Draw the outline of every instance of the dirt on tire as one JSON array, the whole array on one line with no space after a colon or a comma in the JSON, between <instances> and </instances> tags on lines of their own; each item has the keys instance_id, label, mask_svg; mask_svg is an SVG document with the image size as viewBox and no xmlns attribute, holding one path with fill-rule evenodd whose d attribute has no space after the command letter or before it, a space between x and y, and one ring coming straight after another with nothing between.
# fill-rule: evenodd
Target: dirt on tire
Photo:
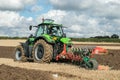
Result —
<instances>
[{"instance_id":1,"label":"dirt on tire","mask_svg":"<svg viewBox=\"0 0 120 80\"><path fill-rule=\"evenodd\" d=\"M3 64L1 65L0 66L0 80L53 80L53 78L51 74L47 72L43 71L38 70L40 71L32 70L30 70L16 67L11 67Z\"/></svg>"},{"instance_id":2,"label":"dirt on tire","mask_svg":"<svg viewBox=\"0 0 120 80\"><path fill-rule=\"evenodd\" d=\"M53 52L52 45L48 44L46 41L42 40L39 40L34 44L32 53L34 61L37 62L45 62L49 63L52 59ZM43 53L43 55L41 59L39 60L37 60L35 56L35 51L37 50L35 50L38 45L42 45L44 50Z\"/></svg>"},{"instance_id":3,"label":"dirt on tire","mask_svg":"<svg viewBox=\"0 0 120 80\"><path fill-rule=\"evenodd\" d=\"M22 46L23 45L20 45L15 48L15 52L13 53L15 53L15 57L14 60L17 61L21 61L26 62L27 60L27 58L25 56L24 50ZM21 52L18 54L17 51ZM19 57L19 55L20 55L20 56ZM18 60L18 58L19 58L19 59Z\"/></svg>"}]
</instances>

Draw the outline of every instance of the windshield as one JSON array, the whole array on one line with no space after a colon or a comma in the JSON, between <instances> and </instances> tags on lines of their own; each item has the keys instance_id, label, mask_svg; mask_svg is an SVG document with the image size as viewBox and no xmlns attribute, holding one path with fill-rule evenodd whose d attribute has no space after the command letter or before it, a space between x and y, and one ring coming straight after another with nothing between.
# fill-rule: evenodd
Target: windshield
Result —
<instances>
[{"instance_id":1,"label":"windshield","mask_svg":"<svg viewBox=\"0 0 120 80\"><path fill-rule=\"evenodd\" d=\"M55 36L63 36L63 33L62 26L54 25L40 25L40 27L39 25L35 34L37 38L38 37L42 35L43 34L47 34Z\"/></svg>"},{"instance_id":2,"label":"windshield","mask_svg":"<svg viewBox=\"0 0 120 80\"><path fill-rule=\"evenodd\" d=\"M37 29L35 34L37 38L38 37L42 35L42 34L46 34L47 32L46 33L47 29L47 26L45 25L41 25L37 27L39 28Z\"/></svg>"},{"instance_id":3,"label":"windshield","mask_svg":"<svg viewBox=\"0 0 120 80\"><path fill-rule=\"evenodd\" d=\"M50 34L56 36L62 36L63 35L63 31L61 26L51 26L49 27L48 28L48 34Z\"/></svg>"}]
</instances>

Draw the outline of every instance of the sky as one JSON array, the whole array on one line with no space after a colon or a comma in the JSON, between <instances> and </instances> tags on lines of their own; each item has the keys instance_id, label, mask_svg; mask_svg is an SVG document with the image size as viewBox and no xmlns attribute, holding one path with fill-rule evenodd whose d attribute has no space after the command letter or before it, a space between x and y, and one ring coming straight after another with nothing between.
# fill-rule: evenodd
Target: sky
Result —
<instances>
[{"instance_id":1,"label":"sky","mask_svg":"<svg viewBox=\"0 0 120 80\"><path fill-rule=\"evenodd\" d=\"M72 37L83 38L98 36L106 36L106 35L110 36L113 34L118 34L120 37L120 1L118 0L0 0L0 36L8 36L12 37L17 36L22 37L26 37L35 32L35 30L29 31L29 26L32 25L37 25L41 23L42 18L52 19L55 20L56 23L62 24L68 28L63 29L65 30L64 31L68 37Z\"/></svg>"}]
</instances>

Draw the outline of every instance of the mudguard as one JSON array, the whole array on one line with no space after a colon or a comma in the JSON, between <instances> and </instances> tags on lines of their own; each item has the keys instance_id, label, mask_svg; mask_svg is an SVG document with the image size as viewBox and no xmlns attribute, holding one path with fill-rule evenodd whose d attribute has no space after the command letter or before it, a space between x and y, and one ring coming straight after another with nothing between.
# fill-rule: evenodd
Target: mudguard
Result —
<instances>
[{"instance_id":1,"label":"mudguard","mask_svg":"<svg viewBox=\"0 0 120 80\"><path fill-rule=\"evenodd\" d=\"M29 57L29 53L28 55L29 51L28 52L29 48L29 45L26 43L20 43L22 46L24 50L25 56L28 57Z\"/></svg>"},{"instance_id":2,"label":"mudguard","mask_svg":"<svg viewBox=\"0 0 120 80\"><path fill-rule=\"evenodd\" d=\"M41 37L37 37L34 42L34 44L37 40L42 39L46 41L46 42L50 44L54 44L56 42L54 40L50 40L50 39L43 36L39 36Z\"/></svg>"}]
</instances>

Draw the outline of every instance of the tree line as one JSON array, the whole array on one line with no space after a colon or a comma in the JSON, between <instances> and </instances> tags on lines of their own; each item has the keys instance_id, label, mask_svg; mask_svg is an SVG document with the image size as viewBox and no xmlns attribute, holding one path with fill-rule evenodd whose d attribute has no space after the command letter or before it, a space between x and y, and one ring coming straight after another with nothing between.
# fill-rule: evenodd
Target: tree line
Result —
<instances>
[{"instance_id":1,"label":"tree line","mask_svg":"<svg viewBox=\"0 0 120 80\"><path fill-rule=\"evenodd\" d=\"M110 36L101 36L89 37L92 38L100 38L98 39L103 38L114 38L112 39L116 38L114 39L119 39L119 36L116 34L114 34Z\"/></svg>"},{"instance_id":2,"label":"tree line","mask_svg":"<svg viewBox=\"0 0 120 80\"><path fill-rule=\"evenodd\" d=\"M27 37L12 37L4 36L0 36L0 39L27 39Z\"/></svg>"},{"instance_id":3,"label":"tree line","mask_svg":"<svg viewBox=\"0 0 120 80\"><path fill-rule=\"evenodd\" d=\"M72 41L76 41L87 42L119 42L120 44L120 40L118 35L116 34L114 34L110 36L98 36L87 38L72 38L71 37ZM27 39L27 37L12 37L4 36L0 36L0 39Z\"/></svg>"}]
</instances>

